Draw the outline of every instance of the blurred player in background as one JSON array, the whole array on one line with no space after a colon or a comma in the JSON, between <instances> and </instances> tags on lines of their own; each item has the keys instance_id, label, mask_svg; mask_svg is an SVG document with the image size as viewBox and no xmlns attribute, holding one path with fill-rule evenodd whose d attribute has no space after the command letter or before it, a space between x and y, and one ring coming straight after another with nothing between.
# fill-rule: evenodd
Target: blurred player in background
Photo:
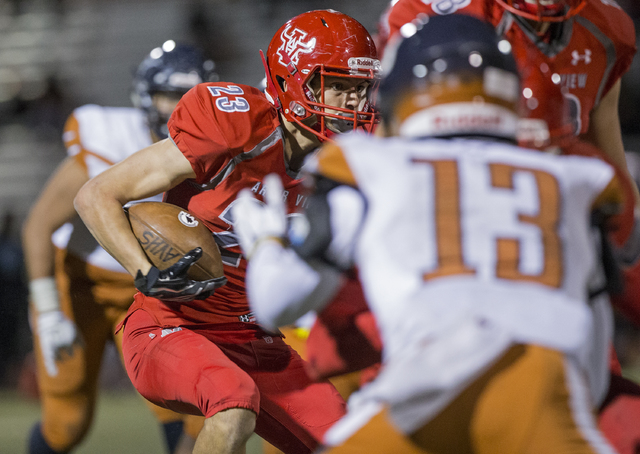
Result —
<instances>
[{"instance_id":1,"label":"blurred player in background","mask_svg":"<svg viewBox=\"0 0 640 454\"><path fill-rule=\"evenodd\" d=\"M266 93L250 86L224 82L200 85L181 99L169 122L170 138L143 150L88 182L75 198L75 206L94 236L135 278L139 292L124 324L124 354L127 371L138 391L150 401L180 412L205 415L206 422L195 444L194 453L243 453L246 441L253 431L287 454L312 453L326 430L345 413L344 401L329 382L312 383L298 354L285 343L279 333L265 331L255 320L246 301L244 282L246 264L232 230L231 206L240 190L248 187L260 197L263 192L262 178L275 171L285 182L284 197L292 210L305 205L299 172L305 157L331 136L355 129L371 129L377 119L366 98L380 68L375 45L365 28L354 19L331 9L303 13L284 24L270 41L265 62L267 81ZM188 209L211 229L221 250L227 284L221 287L215 281L191 281L184 271L173 266L161 272L150 264L132 232L121 208L126 202L166 191L165 201ZM183 257L182 263L188 265L198 259L198 251Z\"/></svg>"},{"instance_id":2,"label":"blurred player in background","mask_svg":"<svg viewBox=\"0 0 640 454\"><path fill-rule=\"evenodd\" d=\"M523 96L528 107L535 112L541 97L558 91L552 86L559 83L564 89L564 95L571 104L571 132L584 138L605 152L614 163L627 172L618 113L618 100L620 95L621 77L629 68L636 51L636 40L633 20L612 0L437 0L425 2L420 0L397 0L381 18L381 41L385 42L389 37L412 28L411 22L415 20L419 22L430 16L460 13L473 15L489 21L495 26L498 34L508 40L522 76ZM547 111L536 115L556 125L558 112ZM537 98L533 93L540 93Z\"/></svg>"},{"instance_id":3,"label":"blurred player in background","mask_svg":"<svg viewBox=\"0 0 640 454\"><path fill-rule=\"evenodd\" d=\"M464 14L437 17L387 48L378 102L387 138L352 133L324 146L308 166L316 177L316 191L307 204L305 213L288 229L278 176L266 177L266 205L256 204L252 193L244 190L234 208L235 231L248 258L247 292L258 321L271 329L295 319L311 309L321 310L341 284L343 274L357 265L365 294L379 324L383 342L383 367L376 380L351 397L348 415L326 434L329 453L590 453L615 453L597 429L582 356L589 347L592 327L589 294L593 274L599 271L600 249L591 236L602 227L618 249L634 244L634 200L631 186L621 171L597 158L554 155L516 146L520 92L515 61L487 23ZM628 264L640 257L640 247L626 248Z\"/></svg>"},{"instance_id":4,"label":"blurred player in background","mask_svg":"<svg viewBox=\"0 0 640 454\"><path fill-rule=\"evenodd\" d=\"M92 422L98 389L98 378L106 342L112 339L122 355L122 336L113 334L118 323L123 320L136 292L132 277L108 253L97 244L75 212L73 200L79 189L91 178L137 151L167 137L168 133L166 123L181 96L198 83L212 80L217 76L213 71L213 62L205 59L199 50L189 45L168 41L151 52L138 67L133 82L132 99L136 108L121 108L86 105L75 109L67 121L63 136L68 155L52 176L32 208L24 226L23 241L30 283L31 313L43 420L33 428L29 442L29 454L67 453L83 440ZM170 453L189 452L202 425L203 418L187 417L150 404L161 423Z\"/></svg>"}]
</instances>

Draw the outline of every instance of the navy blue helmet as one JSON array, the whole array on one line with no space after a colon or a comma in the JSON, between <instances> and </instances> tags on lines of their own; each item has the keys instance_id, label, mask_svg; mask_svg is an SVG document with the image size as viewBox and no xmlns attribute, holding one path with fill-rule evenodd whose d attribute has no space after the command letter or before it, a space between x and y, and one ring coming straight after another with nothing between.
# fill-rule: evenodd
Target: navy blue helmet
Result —
<instances>
[{"instance_id":1,"label":"navy blue helmet","mask_svg":"<svg viewBox=\"0 0 640 454\"><path fill-rule=\"evenodd\" d=\"M170 113L160 112L154 105L152 96L156 93L173 93L180 96L199 83L217 81L218 77L214 71L215 65L213 61L205 58L199 49L191 45L176 43L170 39L160 47L153 49L137 68L133 81L131 97L134 106L140 108L146 113L149 126L159 139L168 137L167 123Z\"/></svg>"},{"instance_id":2,"label":"navy blue helmet","mask_svg":"<svg viewBox=\"0 0 640 454\"><path fill-rule=\"evenodd\" d=\"M508 42L498 37L492 25L474 17L461 14L429 17L422 23L411 23L404 26L396 39L391 41L385 50L382 63L383 77L379 86L376 103L385 123L394 123L398 129L395 134L411 137L486 136L514 139L516 130L519 110L520 88L518 71Z\"/></svg>"}]
</instances>

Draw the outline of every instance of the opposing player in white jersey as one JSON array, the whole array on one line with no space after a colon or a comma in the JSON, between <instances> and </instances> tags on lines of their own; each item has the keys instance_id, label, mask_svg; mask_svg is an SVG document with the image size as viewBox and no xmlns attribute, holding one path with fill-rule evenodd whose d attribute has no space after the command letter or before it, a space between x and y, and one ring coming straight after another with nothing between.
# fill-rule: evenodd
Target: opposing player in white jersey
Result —
<instances>
[{"instance_id":1,"label":"opposing player in white jersey","mask_svg":"<svg viewBox=\"0 0 640 454\"><path fill-rule=\"evenodd\" d=\"M136 291L131 276L103 249L98 245L75 212L72 199L86 181L139 150L167 136L166 122L181 96L192 87L215 76L212 61L206 60L198 49L188 45L167 41L148 55L138 67L133 83L132 98L136 107L105 107L97 105L85 105L74 110L66 122L63 138L69 155L56 170L33 206L24 226L23 240L30 283L31 313L42 414L42 421L34 426L29 439L29 454L67 453L83 440L91 424L96 400L99 373L106 341L113 339L121 356L121 335L114 336L115 328L125 315ZM189 452L202 425L203 418L184 416L152 405L153 411L162 424L166 442L170 453Z\"/></svg>"},{"instance_id":2,"label":"opposing player in white jersey","mask_svg":"<svg viewBox=\"0 0 640 454\"><path fill-rule=\"evenodd\" d=\"M633 199L629 184L614 167L595 157L556 156L515 146L519 84L515 63L506 46L500 46L490 25L463 14L430 18L428 25L386 49L378 102L387 138L350 134L323 148L309 166L316 179L316 190L303 217L297 217L288 228L278 179L267 180L266 204L256 204L249 192L242 193L234 213L234 227L248 258L247 285L249 299L258 321L273 328L289 322L310 309L322 309L346 273L356 266L369 304L376 317L383 342L383 367L379 376L350 399L348 415L324 437L330 453L489 453L512 454L557 453L613 453L595 423L584 358L590 344L592 321L588 303L591 278L604 267L613 276L610 262L603 266L600 259L611 251L593 240L599 230L609 230L606 239L621 249L634 232ZM636 259L638 251L625 250L627 259Z\"/></svg>"}]
</instances>

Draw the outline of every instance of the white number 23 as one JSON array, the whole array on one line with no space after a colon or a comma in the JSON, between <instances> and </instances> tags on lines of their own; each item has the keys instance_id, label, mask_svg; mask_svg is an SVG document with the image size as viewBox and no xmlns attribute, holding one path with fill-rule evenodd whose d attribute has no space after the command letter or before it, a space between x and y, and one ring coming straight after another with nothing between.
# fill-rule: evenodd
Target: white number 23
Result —
<instances>
[{"instance_id":1,"label":"white number 23","mask_svg":"<svg viewBox=\"0 0 640 454\"><path fill-rule=\"evenodd\" d=\"M213 97L216 98L215 104L218 109L225 112L246 112L250 110L250 106L247 100L239 95L245 94L240 86L230 85L226 87L211 86L207 87ZM227 96L222 95L233 95L233 99Z\"/></svg>"}]
</instances>

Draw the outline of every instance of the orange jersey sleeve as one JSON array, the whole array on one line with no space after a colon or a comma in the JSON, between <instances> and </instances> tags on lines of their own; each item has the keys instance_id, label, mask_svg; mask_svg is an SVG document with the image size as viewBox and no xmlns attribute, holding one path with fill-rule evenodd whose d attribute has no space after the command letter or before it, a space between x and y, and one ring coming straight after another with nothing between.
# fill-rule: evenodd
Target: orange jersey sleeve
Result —
<instances>
[{"instance_id":1,"label":"orange jersey sleeve","mask_svg":"<svg viewBox=\"0 0 640 454\"><path fill-rule=\"evenodd\" d=\"M83 147L80 131L80 123L73 112L68 118L65 124L63 132L63 139L65 147L69 156L73 156L77 163L81 166L88 172L86 160L86 155L91 155L109 165L113 165L114 163L104 157L90 151Z\"/></svg>"},{"instance_id":2,"label":"orange jersey sleeve","mask_svg":"<svg viewBox=\"0 0 640 454\"><path fill-rule=\"evenodd\" d=\"M356 187L356 180L347 162L342 149L334 143L327 143L320 151L317 157L317 162L316 173L334 181Z\"/></svg>"}]
</instances>

